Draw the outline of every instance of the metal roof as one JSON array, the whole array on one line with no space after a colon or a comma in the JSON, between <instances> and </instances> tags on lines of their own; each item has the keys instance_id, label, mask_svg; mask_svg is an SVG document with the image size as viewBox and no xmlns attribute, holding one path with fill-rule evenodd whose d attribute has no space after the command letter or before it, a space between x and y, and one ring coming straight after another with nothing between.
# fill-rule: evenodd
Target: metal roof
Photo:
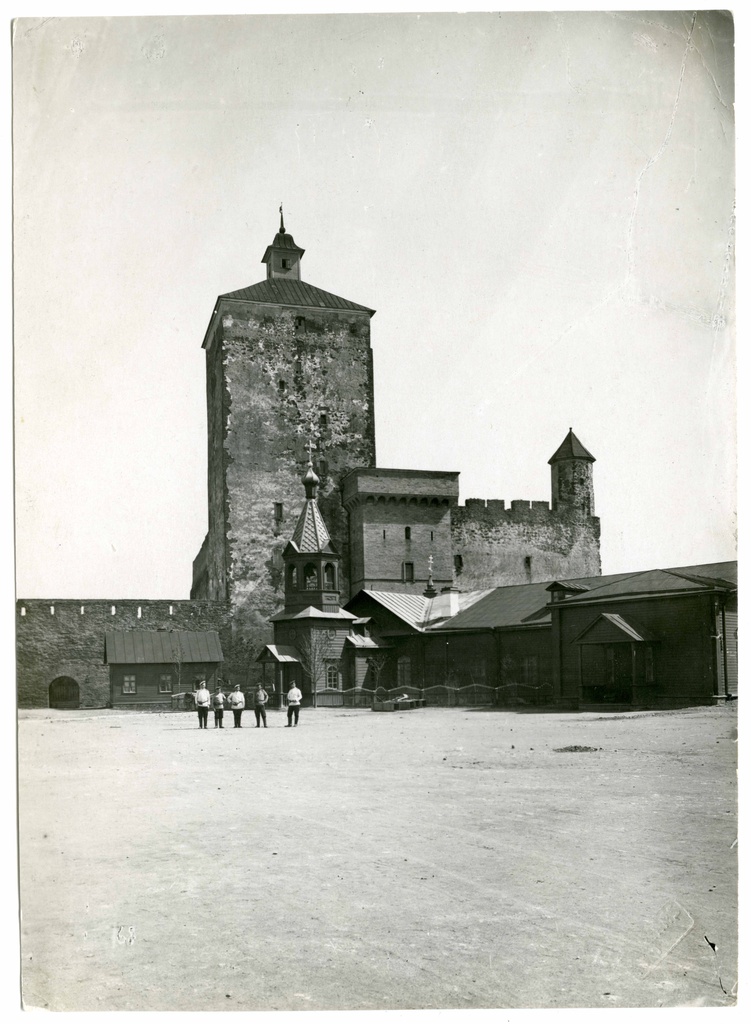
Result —
<instances>
[{"instance_id":1,"label":"metal roof","mask_svg":"<svg viewBox=\"0 0 751 1024\"><path fill-rule=\"evenodd\" d=\"M332 553L331 539L315 498L310 498L305 501L296 525L290 542L302 553Z\"/></svg>"},{"instance_id":2,"label":"metal roof","mask_svg":"<svg viewBox=\"0 0 751 1024\"><path fill-rule=\"evenodd\" d=\"M333 620L345 620L348 624L355 620L356 616L340 608L336 612L328 611L323 611L312 606L309 606L299 612L293 613L287 613L283 611L269 617L268 621L273 622L314 618Z\"/></svg>"},{"instance_id":3,"label":"metal roof","mask_svg":"<svg viewBox=\"0 0 751 1024\"><path fill-rule=\"evenodd\" d=\"M446 621L446 617L443 613L445 602L442 595L431 599L419 594L396 592L364 590L360 592L372 598L397 617L414 629L436 628L431 621L437 613L441 615L440 622ZM459 613L481 600L483 596L493 591L472 591L458 594Z\"/></svg>"},{"instance_id":4,"label":"metal roof","mask_svg":"<svg viewBox=\"0 0 751 1024\"><path fill-rule=\"evenodd\" d=\"M481 629L536 625L547 625L550 621L550 613L547 607L550 601L549 589L551 585L550 580L537 583L513 585L497 588L485 593L474 605L441 625L444 629ZM592 592L598 585L630 577L634 574L618 574L605 577L590 577L567 581L559 581L563 589L584 591L582 596L592 597ZM566 598L566 604L578 598Z\"/></svg>"},{"instance_id":5,"label":"metal roof","mask_svg":"<svg viewBox=\"0 0 751 1024\"><path fill-rule=\"evenodd\" d=\"M153 631L139 630L127 631L121 630L105 632L105 661L110 664L151 664L223 662L223 655L218 634L214 631L193 632L176 630Z\"/></svg>"},{"instance_id":6,"label":"metal roof","mask_svg":"<svg viewBox=\"0 0 751 1024\"><path fill-rule=\"evenodd\" d=\"M737 560L704 564L696 566L669 568L664 571L678 575L683 575L687 578L709 583L712 585L737 587L738 577L738 567Z\"/></svg>"},{"instance_id":7,"label":"metal roof","mask_svg":"<svg viewBox=\"0 0 751 1024\"><path fill-rule=\"evenodd\" d=\"M428 598L418 594L395 592L367 591L363 592L380 604L393 614L413 628L419 628L424 619L429 602Z\"/></svg>"},{"instance_id":8,"label":"metal roof","mask_svg":"<svg viewBox=\"0 0 751 1024\"><path fill-rule=\"evenodd\" d=\"M266 263L270 260L270 254L273 249L278 249L289 250L298 252L302 256L306 251L296 244L292 236L285 231L280 230L275 236L271 245L267 246L261 262Z\"/></svg>"},{"instance_id":9,"label":"metal roof","mask_svg":"<svg viewBox=\"0 0 751 1024\"><path fill-rule=\"evenodd\" d=\"M368 313L372 317L374 310L331 293L302 281L279 278L272 278L220 296L219 299L230 299L300 307L355 311Z\"/></svg>"},{"instance_id":10,"label":"metal roof","mask_svg":"<svg viewBox=\"0 0 751 1024\"><path fill-rule=\"evenodd\" d=\"M561 588L572 593L561 605L566 606L621 596L693 591L698 593L718 586L724 589L735 589L737 578L737 562L733 561L665 570L660 569L557 581ZM543 624L550 621L550 612L546 608L550 600L551 582L545 582L496 588L488 593L467 610L440 624L441 629L497 628Z\"/></svg>"},{"instance_id":11,"label":"metal roof","mask_svg":"<svg viewBox=\"0 0 751 1024\"><path fill-rule=\"evenodd\" d=\"M679 570L656 569L624 576L613 581L603 579L603 584L592 588L586 593L568 598L565 604L582 603L609 597L630 596L634 595L692 591L701 592L718 587L731 590L735 589L736 584L727 578L737 576L737 563L716 563L705 566L694 566ZM722 578L716 570L721 570Z\"/></svg>"},{"instance_id":12,"label":"metal roof","mask_svg":"<svg viewBox=\"0 0 751 1024\"><path fill-rule=\"evenodd\" d=\"M576 458L592 462L596 461L594 457L581 443L571 429L565 439L552 457L548 460L550 464L560 460Z\"/></svg>"},{"instance_id":13,"label":"metal roof","mask_svg":"<svg viewBox=\"0 0 751 1024\"><path fill-rule=\"evenodd\" d=\"M264 647L256 661L264 661L273 660L280 663L300 663L300 658L299 653L295 647L288 645L279 645L269 644Z\"/></svg>"},{"instance_id":14,"label":"metal roof","mask_svg":"<svg viewBox=\"0 0 751 1024\"><path fill-rule=\"evenodd\" d=\"M538 613L545 608L549 600L547 592L547 582L533 584L529 584L496 588L464 612L460 612L450 620L441 624L441 629L467 629L525 625L525 619L534 616L539 624Z\"/></svg>"},{"instance_id":15,"label":"metal roof","mask_svg":"<svg viewBox=\"0 0 751 1024\"><path fill-rule=\"evenodd\" d=\"M350 644L356 648L361 649L374 649L376 650L391 649L392 645L377 640L372 637L368 637L357 635L350 635L345 638L345 642Z\"/></svg>"}]
</instances>

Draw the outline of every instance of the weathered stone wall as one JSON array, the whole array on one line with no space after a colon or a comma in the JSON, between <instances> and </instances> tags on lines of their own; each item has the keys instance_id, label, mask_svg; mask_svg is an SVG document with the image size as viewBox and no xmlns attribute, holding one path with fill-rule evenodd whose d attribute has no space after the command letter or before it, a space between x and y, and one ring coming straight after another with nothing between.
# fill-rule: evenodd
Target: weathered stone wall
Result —
<instances>
[{"instance_id":1,"label":"weathered stone wall","mask_svg":"<svg viewBox=\"0 0 751 1024\"><path fill-rule=\"evenodd\" d=\"M105 632L134 629L155 630L159 628L196 631L217 630L226 660L232 654L233 646L228 605L209 602L189 601L108 600L88 601L18 600L16 607L17 694L19 707L49 707L49 687L53 680L65 676L73 679L79 684L82 707L107 707L110 701L109 668L105 663Z\"/></svg>"},{"instance_id":2,"label":"weathered stone wall","mask_svg":"<svg viewBox=\"0 0 751 1024\"><path fill-rule=\"evenodd\" d=\"M600 524L596 517L585 517L566 506L553 513L546 502L513 501L507 510L502 501L468 499L466 503L451 510L453 550L458 559L455 568L455 583L464 591L514 584L600 575L601 569L599 544Z\"/></svg>"},{"instance_id":3,"label":"weathered stone wall","mask_svg":"<svg viewBox=\"0 0 751 1024\"><path fill-rule=\"evenodd\" d=\"M551 487L553 511L567 510L571 514L587 517L593 516L595 509L592 464L580 459L569 459L567 460L557 460L551 467Z\"/></svg>"},{"instance_id":4,"label":"weathered stone wall","mask_svg":"<svg viewBox=\"0 0 751 1024\"><path fill-rule=\"evenodd\" d=\"M282 555L305 497L301 481L307 459L306 444L310 439L314 445L313 461L321 480L318 505L341 556L342 600L349 595L348 530L338 482L352 468L375 464L375 439L369 315L355 311L329 311L222 300L220 321L207 354L209 449L209 538L205 562L208 584L192 592L228 597L238 618L236 626L263 629L266 619L283 605Z\"/></svg>"}]
</instances>

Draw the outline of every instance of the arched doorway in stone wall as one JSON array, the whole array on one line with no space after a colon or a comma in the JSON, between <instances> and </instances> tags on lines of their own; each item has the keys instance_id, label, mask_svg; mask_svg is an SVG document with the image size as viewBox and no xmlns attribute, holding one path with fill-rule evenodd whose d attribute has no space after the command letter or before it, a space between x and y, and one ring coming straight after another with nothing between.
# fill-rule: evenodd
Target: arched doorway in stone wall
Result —
<instances>
[{"instance_id":1,"label":"arched doorway in stone wall","mask_svg":"<svg viewBox=\"0 0 751 1024\"><path fill-rule=\"evenodd\" d=\"M63 676L55 679L49 686L49 707L59 709L76 709L80 707L80 693L79 684L71 677Z\"/></svg>"}]
</instances>

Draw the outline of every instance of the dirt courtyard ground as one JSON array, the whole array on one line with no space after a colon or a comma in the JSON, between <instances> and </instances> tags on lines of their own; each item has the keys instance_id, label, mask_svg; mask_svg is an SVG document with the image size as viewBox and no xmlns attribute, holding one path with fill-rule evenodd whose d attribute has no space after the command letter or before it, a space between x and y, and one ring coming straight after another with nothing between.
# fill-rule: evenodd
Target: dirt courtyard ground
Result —
<instances>
[{"instance_id":1,"label":"dirt courtyard ground","mask_svg":"<svg viewBox=\"0 0 751 1024\"><path fill-rule=\"evenodd\" d=\"M23 985L25 1006L60 1010L283 1010L449 1008L723 1006L734 1004L737 980L736 713L728 706L672 712L607 715L432 708L384 714L340 709L303 710L298 729L284 729L281 713L270 712L270 727L199 731L193 714L141 714L110 711L21 711L18 722ZM595 751L555 752L569 746L594 747Z\"/></svg>"}]
</instances>

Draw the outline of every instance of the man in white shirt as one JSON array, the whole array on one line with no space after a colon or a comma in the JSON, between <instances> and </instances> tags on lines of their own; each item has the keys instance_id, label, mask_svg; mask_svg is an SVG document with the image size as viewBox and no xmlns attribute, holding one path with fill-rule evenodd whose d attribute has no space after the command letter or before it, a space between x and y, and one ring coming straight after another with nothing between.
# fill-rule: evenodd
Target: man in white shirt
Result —
<instances>
[{"instance_id":1,"label":"man in white shirt","mask_svg":"<svg viewBox=\"0 0 751 1024\"><path fill-rule=\"evenodd\" d=\"M298 725L299 714L302 697L302 693L298 687L293 683L287 694L287 712L288 722L286 727L292 727L292 719L294 715L294 727Z\"/></svg>"},{"instance_id":2,"label":"man in white shirt","mask_svg":"<svg viewBox=\"0 0 751 1024\"><path fill-rule=\"evenodd\" d=\"M234 716L234 728L242 728L241 723L242 712L245 706L245 698L240 686L238 683L232 692L229 696L228 700Z\"/></svg>"},{"instance_id":3,"label":"man in white shirt","mask_svg":"<svg viewBox=\"0 0 751 1024\"><path fill-rule=\"evenodd\" d=\"M198 714L199 728L207 728L207 721L210 702L210 694L206 686L205 678L199 682L199 687L194 696L196 706Z\"/></svg>"}]
</instances>

